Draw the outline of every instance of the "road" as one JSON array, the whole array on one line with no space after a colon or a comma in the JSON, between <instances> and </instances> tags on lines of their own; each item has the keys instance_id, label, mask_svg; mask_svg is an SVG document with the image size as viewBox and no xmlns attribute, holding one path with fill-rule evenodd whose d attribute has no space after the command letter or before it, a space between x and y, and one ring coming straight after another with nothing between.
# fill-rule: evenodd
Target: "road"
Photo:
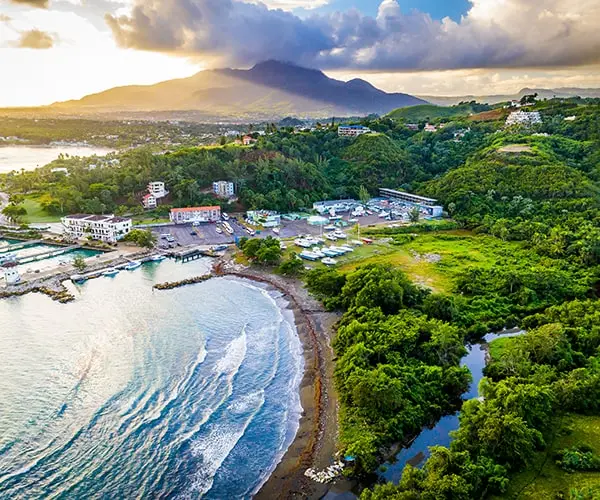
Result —
<instances>
[{"instance_id":1,"label":"road","mask_svg":"<svg viewBox=\"0 0 600 500\"><path fill-rule=\"evenodd\" d=\"M9 202L9 197L7 193L0 192L0 225L10 225L10 224L7 218L1 213L3 209Z\"/></svg>"}]
</instances>

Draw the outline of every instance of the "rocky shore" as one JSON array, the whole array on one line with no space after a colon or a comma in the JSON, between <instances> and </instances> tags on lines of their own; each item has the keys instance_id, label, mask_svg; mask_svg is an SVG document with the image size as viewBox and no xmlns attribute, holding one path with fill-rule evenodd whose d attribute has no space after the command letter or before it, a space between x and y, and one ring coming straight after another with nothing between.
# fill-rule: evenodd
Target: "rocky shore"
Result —
<instances>
[{"instance_id":1,"label":"rocky shore","mask_svg":"<svg viewBox=\"0 0 600 500\"><path fill-rule=\"evenodd\" d=\"M189 285L200 283L209 280L214 276L212 274L204 275L186 279L175 282L169 282L157 284L153 286L154 289L161 290L169 290Z\"/></svg>"}]
</instances>

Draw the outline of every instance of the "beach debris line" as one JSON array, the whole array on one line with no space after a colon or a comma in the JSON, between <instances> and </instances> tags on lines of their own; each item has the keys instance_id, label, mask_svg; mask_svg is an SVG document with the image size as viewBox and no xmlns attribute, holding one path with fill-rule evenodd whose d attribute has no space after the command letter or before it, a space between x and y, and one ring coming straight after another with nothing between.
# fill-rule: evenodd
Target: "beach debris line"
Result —
<instances>
[{"instance_id":1,"label":"beach debris line","mask_svg":"<svg viewBox=\"0 0 600 500\"><path fill-rule=\"evenodd\" d=\"M322 483L327 483L332 481L338 477L342 474L344 468L344 464L339 460L338 462L332 465L321 471L316 470L312 468L308 468L303 475L317 482Z\"/></svg>"},{"instance_id":2,"label":"beach debris line","mask_svg":"<svg viewBox=\"0 0 600 500\"><path fill-rule=\"evenodd\" d=\"M182 280L175 282L169 282L157 284L154 285L153 288L159 290L168 290L173 289L184 286L189 285L200 283L209 280L214 276L211 274L207 274L205 275L199 276Z\"/></svg>"}]
</instances>

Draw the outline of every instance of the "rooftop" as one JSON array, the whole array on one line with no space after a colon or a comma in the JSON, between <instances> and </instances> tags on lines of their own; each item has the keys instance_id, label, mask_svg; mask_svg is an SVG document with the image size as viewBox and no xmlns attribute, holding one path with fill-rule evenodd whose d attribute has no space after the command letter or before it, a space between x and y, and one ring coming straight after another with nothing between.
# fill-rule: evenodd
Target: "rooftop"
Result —
<instances>
[{"instance_id":1,"label":"rooftop","mask_svg":"<svg viewBox=\"0 0 600 500\"><path fill-rule=\"evenodd\" d=\"M195 207L179 208L175 208L171 209L171 212L177 213L178 212L188 212L201 211L205 211L220 210L220 206L205 206L203 207Z\"/></svg>"}]
</instances>

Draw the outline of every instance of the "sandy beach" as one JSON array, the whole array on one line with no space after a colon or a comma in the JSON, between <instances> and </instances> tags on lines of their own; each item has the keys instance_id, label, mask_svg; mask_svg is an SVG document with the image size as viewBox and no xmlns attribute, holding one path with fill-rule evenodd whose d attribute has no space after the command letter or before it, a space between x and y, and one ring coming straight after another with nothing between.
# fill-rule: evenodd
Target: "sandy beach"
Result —
<instances>
[{"instance_id":1,"label":"sandy beach","mask_svg":"<svg viewBox=\"0 0 600 500\"><path fill-rule=\"evenodd\" d=\"M305 364L305 372L300 387L301 402L303 410L298 431L294 440L273 473L254 498L261 499L320 498L326 494L331 485L317 483L303 475L307 468L311 467L320 470L325 468L333 463L336 451L337 431L337 399L333 379L333 352L331 346L331 336L339 315L325 311L321 303L311 297L300 281L270 274L257 269L246 269L224 270L227 275L248 279L265 284L279 291L289 303L295 317L297 331L304 348Z\"/></svg>"}]
</instances>

